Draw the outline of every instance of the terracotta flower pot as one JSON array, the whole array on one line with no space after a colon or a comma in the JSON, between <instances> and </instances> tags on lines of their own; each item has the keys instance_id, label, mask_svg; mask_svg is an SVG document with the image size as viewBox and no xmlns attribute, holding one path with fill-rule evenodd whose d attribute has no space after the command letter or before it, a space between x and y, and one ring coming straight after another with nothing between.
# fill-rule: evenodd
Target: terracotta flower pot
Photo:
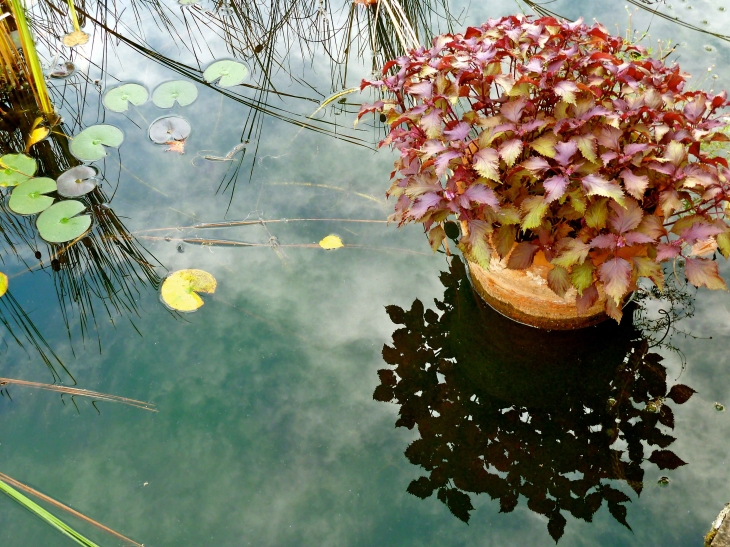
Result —
<instances>
[{"instance_id":1,"label":"terracotta flower pot","mask_svg":"<svg viewBox=\"0 0 730 547\"><path fill-rule=\"evenodd\" d=\"M576 304L577 291L572 287L562 299L548 287L547 278L548 273L553 267L545 258L541 251L538 251L532 266L525 270L511 270L506 267L508 256L501 260L494 252L488 271L472 261L468 262L470 278L474 287L479 294L492 308L515 321L538 328L552 330L569 330L587 327L597 324L608 318L605 312L606 296L602 286L598 285L599 298L595 304L583 313L579 313Z\"/></svg>"}]
</instances>

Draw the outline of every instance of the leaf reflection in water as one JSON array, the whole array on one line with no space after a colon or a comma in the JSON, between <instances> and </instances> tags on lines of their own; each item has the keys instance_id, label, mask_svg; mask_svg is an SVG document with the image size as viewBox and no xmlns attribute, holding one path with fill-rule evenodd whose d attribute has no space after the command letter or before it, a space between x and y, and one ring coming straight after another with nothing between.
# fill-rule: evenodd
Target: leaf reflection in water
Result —
<instances>
[{"instance_id":1,"label":"leaf reflection in water","mask_svg":"<svg viewBox=\"0 0 730 547\"><path fill-rule=\"evenodd\" d=\"M683 404L695 391L679 384L669 390L661 355L652 352L644 335L632 325L630 312L619 326L610 322L575 332L546 332L512 322L476 300L462 262L454 257L449 271L440 276L446 290L442 301L435 301L440 314L416 300L409 311L392 305L386 308L393 322L403 326L393 333L393 344L384 346L383 357L391 367L378 371L380 382L373 395L376 400L400 405L397 427L416 428L420 435L404 452L409 461L429 472L410 484L407 492L424 499L435 493L457 518L468 523L473 506L470 494L486 493L500 502L500 512L512 512L522 495L529 509L548 518L548 531L556 542L563 535L566 522L563 512L589 522L605 501L613 518L628 528L626 503L632 501L622 483L639 495L644 486L645 445L654 448L647 460L666 470L686 464L668 448L676 439L666 431L674 427L674 415L668 403ZM656 413L647 409L656 404Z\"/></svg>"}]
</instances>

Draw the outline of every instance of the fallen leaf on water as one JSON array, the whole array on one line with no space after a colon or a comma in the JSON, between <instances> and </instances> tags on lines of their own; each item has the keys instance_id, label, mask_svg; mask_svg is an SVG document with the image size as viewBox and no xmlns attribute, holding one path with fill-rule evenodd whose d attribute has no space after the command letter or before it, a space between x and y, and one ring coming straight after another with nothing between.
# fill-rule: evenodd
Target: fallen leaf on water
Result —
<instances>
[{"instance_id":1,"label":"fallen leaf on water","mask_svg":"<svg viewBox=\"0 0 730 547\"><path fill-rule=\"evenodd\" d=\"M322 239L319 243L320 247L327 250L331 250L343 247L344 246L339 236L335 235L329 235Z\"/></svg>"},{"instance_id":2,"label":"fallen leaf on water","mask_svg":"<svg viewBox=\"0 0 730 547\"><path fill-rule=\"evenodd\" d=\"M8 277L4 273L0 272L0 297L4 295L7 291L9 282L8 281Z\"/></svg>"},{"instance_id":3,"label":"fallen leaf on water","mask_svg":"<svg viewBox=\"0 0 730 547\"><path fill-rule=\"evenodd\" d=\"M80 30L78 30L67 34L63 36L62 41L65 46L72 48L77 46L86 44L89 40L89 34L86 33Z\"/></svg>"},{"instance_id":4,"label":"fallen leaf on water","mask_svg":"<svg viewBox=\"0 0 730 547\"><path fill-rule=\"evenodd\" d=\"M215 278L209 273L202 270L194 269L187 269L174 272L167 277L164 281L161 288L161 299L163 303L172 309L183 312L192 312L201 307L204 303L197 293L199 292L211 294L215 292L217 284Z\"/></svg>"},{"instance_id":5,"label":"fallen leaf on water","mask_svg":"<svg viewBox=\"0 0 730 547\"><path fill-rule=\"evenodd\" d=\"M25 151L28 152L32 146L40 142L46 138L50 133L50 128L40 125L43 121L43 117L37 117L34 122L31 129L26 145Z\"/></svg>"}]
</instances>

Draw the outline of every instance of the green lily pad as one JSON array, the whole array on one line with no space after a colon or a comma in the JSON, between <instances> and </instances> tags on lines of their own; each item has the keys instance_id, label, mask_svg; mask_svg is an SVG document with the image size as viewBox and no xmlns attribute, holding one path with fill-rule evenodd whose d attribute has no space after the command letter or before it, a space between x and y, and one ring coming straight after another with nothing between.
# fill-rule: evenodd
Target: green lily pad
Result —
<instances>
[{"instance_id":1,"label":"green lily pad","mask_svg":"<svg viewBox=\"0 0 730 547\"><path fill-rule=\"evenodd\" d=\"M174 104L176 100L180 106L187 106L196 100L198 93L197 87L190 82L183 80L176 80L160 84L154 91L152 96L152 100L155 105L161 108L171 108Z\"/></svg>"},{"instance_id":2,"label":"green lily pad","mask_svg":"<svg viewBox=\"0 0 730 547\"><path fill-rule=\"evenodd\" d=\"M242 63L230 60L221 60L213 63L207 67L203 75L205 80L212 83L219 79L218 85L222 87L229 87L237 85L243 82L246 78L248 74L248 68Z\"/></svg>"},{"instance_id":3,"label":"green lily pad","mask_svg":"<svg viewBox=\"0 0 730 547\"><path fill-rule=\"evenodd\" d=\"M23 215L30 215L42 212L53 204L54 198L44 195L56 190L56 182L49 178L41 177L29 179L15 187L12 193L8 203L9 208L14 212Z\"/></svg>"},{"instance_id":4,"label":"green lily pad","mask_svg":"<svg viewBox=\"0 0 730 547\"><path fill-rule=\"evenodd\" d=\"M104 146L108 146L118 148L124 140L124 136L121 130L116 127L109 125L95 125L84 130L73 138L70 145L70 150L73 155L80 160L85 161L95 161L107 156Z\"/></svg>"},{"instance_id":5,"label":"green lily pad","mask_svg":"<svg viewBox=\"0 0 730 547\"><path fill-rule=\"evenodd\" d=\"M87 231L91 224L91 217L88 215L76 216L85 210L86 206L82 202L75 200L65 200L54 204L41 213L36 221L36 225L40 234L43 239L51 243L63 243L76 239Z\"/></svg>"},{"instance_id":6,"label":"green lily pad","mask_svg":"<svg viewBox=\"0 0 730 547\"><path fill-rule=\"evenodd\" d=\"M0 187L10 187L15 186L33 177L37 169L36 161L32 158L23 154L7 154L0 157Z\"/></svg>"},{"instance_id":7,"label":"green lily pad","mask_svg":"<svg viewBox=\"0 0 730 547\"><path fill-rule=\"evenodd\" d=\"M106 108L115 112L123 112L128 110L129 103L138 106L146 102L149 98L149 94L146 88L141 85L133 83L126 83L113 88L107 91L103 98L103 102Z\"/></svg>"}]
</instances>

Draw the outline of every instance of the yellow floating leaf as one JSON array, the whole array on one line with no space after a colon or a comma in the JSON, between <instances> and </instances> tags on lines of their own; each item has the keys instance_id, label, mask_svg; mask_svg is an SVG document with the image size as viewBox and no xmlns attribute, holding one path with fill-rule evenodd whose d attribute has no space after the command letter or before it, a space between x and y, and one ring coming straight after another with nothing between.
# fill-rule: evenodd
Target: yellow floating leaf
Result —
<instances>
[{"instance_id":1,"label":"yellow floating leaf","mask_svg":"<svg viewBox=\"0 0 730 547\"><path fill-rule=\"evenodd\" d=\"M83 45L87 43L90 38L88 34L80 30L76 30L63 36L62 41L65 46L72 48L79 45Z\"/></svg>"},{"instance_id":2,"label":"yellow floating leaf","mask_svg":"<svg viewBox=\"0 0 730 547\"><path fill-rule=\"evenodd\" d=\"M343 247L344 246L339 236L335 235L329 235L322 239L319 243L320 247L327 250L331 250Z\"/></svg>"},{"instance_id":3,"label":"yellow floating leaf","mask_svg":"<svg viewBox=\"0 0 730 547\"><path fill-rule=\"evenodd\" d=\"M210 293L214 293L217 285L215 278L210 274L202 270L194 269L187 269L174 272L167 277L164 281L161 288L161 299L166 305L175 310L185 312L191 312L196 310L204 304L197 292Z\"/></svg>"},{"instance_id":4,"label":"yellow floating leaf","mask_svg":"<svg viewBox=\"0 0 730 547\"><path fill-rule=\"evenodd\" d=\"M7 292L9 281L7 275L1 272L0 273L0 297L1 297Z\"/></svg>"},{"instance_id":5,"label":"yellow floating leaf","mask_svg":"<svg viewBox=\"0 0 730 547\"><path fill-rule=\"evenodd\" d=\"M49 135L50 131L48 127L41 126L36 128L31 132L26 145L26 154L32 146L45 139Z\"/></svg>"}]
</instances>

